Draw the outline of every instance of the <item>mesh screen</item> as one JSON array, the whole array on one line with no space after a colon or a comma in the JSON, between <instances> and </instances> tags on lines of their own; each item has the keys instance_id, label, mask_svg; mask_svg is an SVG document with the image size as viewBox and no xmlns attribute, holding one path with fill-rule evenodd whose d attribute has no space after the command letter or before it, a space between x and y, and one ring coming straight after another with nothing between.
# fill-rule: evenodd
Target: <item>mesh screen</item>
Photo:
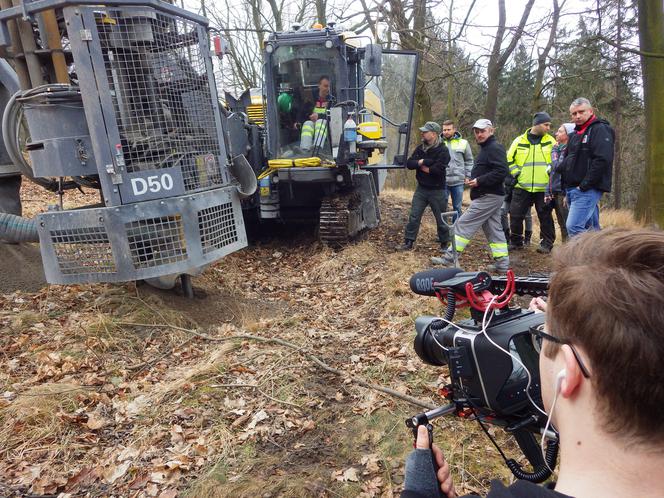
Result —
<instances>
[{"instance_id":1,"label":"mesh screen","mask_svg":"<svg viewBox=\"0 0 664 498\"><path fill-rule=\"evenodd\" d=\"M199 233L200 231L202 250L205 254L233 243L237 242L238 238L234 216L233 208L231 203L221 204L198 211Z\"/></svg>"},{"instance_id":2,"label":"mesh screen","mask_svg":"<svg viewBox=\"0 0 664 498\"><path fill-rule=\"evenodd\" d=\"M182 170L186 191L193 191L221 185L223 180L218 159L220 151L214 114L214 102L210 89L205 59L199 44L207 45L207 39L200 40L195 22L149 10L109 9L106 16L98 17L98 26L106 70L121 139L122 151L128 173L178 166Z\"/></svg>"},{"instance_id":3,"label":"mesh screen","mask_svg":"<svg viewBox=\"0 0 664 498\"><path fill-rule=\"evenodd\" d=\"M104 273L116 273L116 268L110 242L104 227L85 227L62 230L51 230L50 235L61 274L70 275Z\"/></svg>"},{"instance_id":4,"label":"mesh screen","mask_svg":"<svg viewBox=\"0 0 664 498\"><path fill-rule=\"evenodd\" d=\"M130 222L125 224L132 261L136 269L149 268L176 262L187 258L186 245L181 216L173 215Z\"/></svg>"}]
</instances>

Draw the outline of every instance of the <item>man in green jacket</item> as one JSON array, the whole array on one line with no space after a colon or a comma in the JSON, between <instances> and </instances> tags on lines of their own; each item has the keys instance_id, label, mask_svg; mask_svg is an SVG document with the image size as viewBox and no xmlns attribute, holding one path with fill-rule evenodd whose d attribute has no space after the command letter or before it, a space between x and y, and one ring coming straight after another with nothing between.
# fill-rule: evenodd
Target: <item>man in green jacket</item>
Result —
<instances>
[{"instance_id":1,"label":"man in green jacket","mask_svg":"<svg viewBox=\"0 0 664 498\"><path fill-rule=\"evenodd\" d=\"M548 169L551 163L551 153L555 140L549 133L551 122L551 118L547 112L539 112L534 115L533 126L523 134L515 138L507 153L508 166L511 174L517 182L514 187L510 211L510 224L511 240L510 249L520 249L524 247L523 225L526 214L534 203L539 220L541 241L537 251L541 253L550 253L555 239L555 232L553 221L551 205L545 201L545 193L549 180Z\"/></svg>"}]
</instances>

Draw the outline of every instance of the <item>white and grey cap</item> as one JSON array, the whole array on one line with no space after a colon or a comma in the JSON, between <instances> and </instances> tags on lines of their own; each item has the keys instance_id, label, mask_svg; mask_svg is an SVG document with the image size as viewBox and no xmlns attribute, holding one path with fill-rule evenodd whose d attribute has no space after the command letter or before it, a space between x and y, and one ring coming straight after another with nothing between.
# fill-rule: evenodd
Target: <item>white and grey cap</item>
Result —
<instances>
[{"instance_id":1,"label":"white and grey cap","mask_svg":"<svg viewBox=\"0 0 664 498\"><path fill-rule=\"evenodd\" d=\"M488 119L479 119L474 123L473 128L482 129L482 130L493 126L492 122Z\"/></svg>"}]
</instances>

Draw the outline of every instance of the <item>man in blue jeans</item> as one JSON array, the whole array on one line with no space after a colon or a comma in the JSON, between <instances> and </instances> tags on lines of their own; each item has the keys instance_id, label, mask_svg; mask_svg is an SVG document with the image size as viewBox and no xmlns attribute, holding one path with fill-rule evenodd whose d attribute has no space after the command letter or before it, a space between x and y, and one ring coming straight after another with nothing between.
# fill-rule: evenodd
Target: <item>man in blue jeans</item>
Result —
<instances>
[{"instance_id":1,"label":"man in blue jeans","mask_svg":"<svg viewBox=\"0 0 664 498\"><path fill-rule=\"evenodd\" d=\"M603 193L611 191L615 133L607 121L596 117L589 100L581 97L574 100L570 107L570 113L575 129L569 138L567 156L562 165L562 183L567 195L569 210L566 225L569 237L591 230L599 230L599 202Z\"/></svg>"},{"instance_id":2,"label":"man in blue jeans","mask_svg":"<svg viewBox=\"0 0 664 498\"><path fill-rule=\"evenodd\" d=\"M448 149L450 154L450 161L447 169L446 180L445 203L445 210L446 212L447 200L451 195L453 210L457 213L454 219L455 222L462 214L462 200L465 180L470 179L470 175L473 165L474 160L471 148L469 142L462 138L460 133L456 130L455 123L451 120L445 120L442 125L442 133L444 142Z\"/></svg>"}]
</instances>

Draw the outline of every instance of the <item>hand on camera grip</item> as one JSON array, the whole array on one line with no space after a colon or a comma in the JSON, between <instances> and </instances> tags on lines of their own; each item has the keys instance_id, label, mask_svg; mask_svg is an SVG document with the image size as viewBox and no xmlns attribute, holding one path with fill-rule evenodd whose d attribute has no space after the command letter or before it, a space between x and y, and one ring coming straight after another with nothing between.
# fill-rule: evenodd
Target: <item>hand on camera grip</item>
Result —
<instances>
[{"instance_id":1,"label":"hand on camera grip","mask_svg":"<svg viewBox=\"0 0 664 498\"><path fill-rule=\"evenodd\" d=\"M449 465L445 459L443 453L436 445L432 444L429 434L431 426L420 425L418 428L416 443L416 448L421 449L431 449L433 458L434 466L436 470L436 476L443 494L449 498L457 498L453 483Z\"/></svg>"}]
</instances>

